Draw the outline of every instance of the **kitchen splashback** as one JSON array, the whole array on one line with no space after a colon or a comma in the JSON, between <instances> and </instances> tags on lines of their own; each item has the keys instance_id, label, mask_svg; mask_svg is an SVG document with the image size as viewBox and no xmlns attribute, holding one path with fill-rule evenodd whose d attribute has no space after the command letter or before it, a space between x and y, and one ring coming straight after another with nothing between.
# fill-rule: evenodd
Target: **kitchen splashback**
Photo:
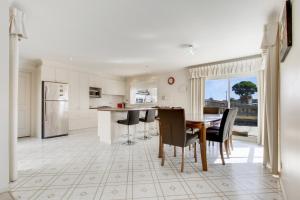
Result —
<instances>
[{"instance_id":1,"label":"kitchen splashback","mask_svg":"<svg viewBox=\"0 0 300 200\"><path fill-rule=\"evenodd\" d=\"M115 95L102 95L102 97L100 98L90 98L90 107L94 107L107 106L116 107L118 102L119 103L120 103L124 101L124 97L123 96Z\"/></svg>"}]
</instances>

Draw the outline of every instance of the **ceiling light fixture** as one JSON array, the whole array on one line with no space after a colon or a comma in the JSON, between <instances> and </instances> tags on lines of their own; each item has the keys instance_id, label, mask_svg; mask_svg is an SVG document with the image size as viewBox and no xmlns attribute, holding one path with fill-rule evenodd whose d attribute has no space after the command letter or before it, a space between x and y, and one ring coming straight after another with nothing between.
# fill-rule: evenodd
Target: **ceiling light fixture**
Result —
<instances>
[{"instance_id":1,"label":"ceiling light fixture","mask_svg":"<svg viewBox=\"0 0 300 200\"><path fill-rule=\"evenodd\" d=\"M183 44L179 46L182 48L187 49L188 49L188 50L191 55L195 55L195 49L193 44Z\"/></svg>"}]
</instances>

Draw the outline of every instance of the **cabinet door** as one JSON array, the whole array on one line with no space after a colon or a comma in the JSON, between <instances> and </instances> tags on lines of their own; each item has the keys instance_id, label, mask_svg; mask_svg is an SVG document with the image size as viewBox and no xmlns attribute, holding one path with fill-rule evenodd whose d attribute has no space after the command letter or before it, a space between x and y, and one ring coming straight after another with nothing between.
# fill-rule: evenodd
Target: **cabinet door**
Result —
<instances>
[{"instance_id":1,"label":"cabinet door","mask_svg":"<svg viewBox=\"0 0 300 200\"><path fill-rule=\"evenodd\" d=\"M55 73L55 77L57 82L68 83L69 83L69 70L65 69L56 68Z\"/></svg>"},{"instance_id":2,"label":"cabinet door","mask_svg":"<svg viewBox=\"0 0 300 200\"><path fill-rule=\"evenodd\" d=\"M89 109L89 75L81 72L79 80L80 85L79 87L80 93L79 91L80 103L80 110L85 110Z\"/></svg>"},{"instance_id":3,"label":"cabinet door","mask_svg":"<svg viewBox=\"0 0 300 200\"><path fill-rule=\"evenodd\" d=\"M79 110L80 108L80 77L79 72L70 72L69 79L69 97L70 110Z\"/></svg>"},{"instance_id":4,"label":"cabinet door","mask_svg":"<svg viewBox=\"0 0 300 200\"><path fill-rule=\"evenodd\" d=\"M101 87L101 84L99 84L99 77L96 75L89 75L89 86L94 87Z\"/></svg>"},{"instance_id":5,"label":"cabinet door","mask_svg":"<svg viewBox=\"0 0 300 200\"><path fill-rule=\"evenodd\" d=\"M113 80L105 79L103 86L103 94L114 95L125 95L125 82L123 81Z\"/></svg>"},{"instance_id":6,"label":"cabinet door","mask_svg":"<svg viewBox=\"0 0 300 200\"><path fill-rule=\"evenodd\" d=\"M125 81L115 81L116 93L118 95L125 95Z\"/></svg>"},{"instance_id":7,"label":"cabinet door","mask_svg":"<svg viewBox=\"0 0 300 200\"><path fill-rule=\"evenodd\" d=\"M42 66L41 69L41 77L42 81L56 81L55 76L55 68L53 67L46 66Z\"/></svg>"}]
</instances>

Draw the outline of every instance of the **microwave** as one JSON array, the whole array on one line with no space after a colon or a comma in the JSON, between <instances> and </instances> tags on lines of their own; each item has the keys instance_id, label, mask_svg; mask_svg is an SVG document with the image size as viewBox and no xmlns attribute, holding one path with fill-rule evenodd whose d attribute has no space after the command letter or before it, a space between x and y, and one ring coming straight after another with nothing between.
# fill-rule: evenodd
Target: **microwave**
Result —
<instances>
[{"instance_id":1,"label":"microwave","mask_svg":"<svg viewBox=\"0 0 300 200\"><path fill-rule=\"evenodd\" d=\"M91 87L89 89L89 94L90 98L101 98L101 93L102 89L101 88Z\"/></svg>"}]
</instances>

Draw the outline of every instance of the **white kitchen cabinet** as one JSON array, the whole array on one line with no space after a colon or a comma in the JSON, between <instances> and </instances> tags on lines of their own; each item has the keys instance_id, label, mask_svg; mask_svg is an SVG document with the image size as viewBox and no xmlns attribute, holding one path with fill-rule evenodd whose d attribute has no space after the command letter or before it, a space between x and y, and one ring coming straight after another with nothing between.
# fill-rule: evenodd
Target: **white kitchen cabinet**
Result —
<instances>
[{"instance_id":1,"label":"white kitchen cabinet","mask_svg":"<svg viewBox=\"0 0 300 200\"><path fill-rule=\"evenodd\" d=\"M43 81L56 81L55 74L55 67L43 66L42 65L41 72L41 77Z\"/></svg>"},{"instance_id":2,"label":"white kitchen cabinet","mask_svg":"<svg viewBox=\"0 0 300 200\"><path fill-rule=\"evenodd\" d=\"M55 80L56 82L69 83L69 76L70 70L60 68L56 68L55 71Z\"/></svg>"},{"instance_id":3,"label":"white kitchen cabinet","mask_svg":"<svg viewBox=\"0 0 300 200\"><path fill-rule=\"evenodd\" d=\"M96 128L97 126L97 110L92 109L94 110L76 111L70 112L69 125L69 130L74 130L90 128Z\"/></svg>"},{"instance_id":4,"label":"white kitchen cabinet","mask_svg":"<svg viewBox=\"0 0 300 200\"><path fill-rule=\"evenodd\" d=\"M42 80L45 81L61 82L65 83L69 83L69 75L70 71L66 69L59 68L48 66L42 66L42 71L41 69L42 76Z\"/></svg>"},{"instance_id":5,"label":"white kitchen cabinet","mask_svg":"<svg viewBox=\"0 0 300 200\"><path fill-rule=\"evenodd\" d=\"M112 95L125 95L125 82L123 81L107 79L103 79L102 86L102 92L103 94Z\"/></svg>"},{"instance_id":6,"label":"white kitchen cabinet","mask_svg":"<svg viewBox=\"0 0 300 200\"><path fill-rule=\"evenodd\" d=\"M73 71L71 73L70 71L69 86L69 106L70 110L79 110L80 108L80 84L79 79L80 81L80 76L79 72Z\"/></svg>"},{"instance_id":7,"label":"white kitchen cabinet","mask_svg":"<svg viewBox=\"0 0 300 200\"><path fill-rule=\"evenodd\" d=\"M89 108L89 75L86 73L80 73L79 82L80 86L79 87L79 91L80 97L79 95L80 106L80 110L88 110Z\"/></svg>"},{"instance_id":8,"label":"white kitchen cabinet","mask_svg":"<svg viewBox=\"0 0 300 200\"><path fill-rule=\"evenodd\" d=\"M89 86L94 87L100 87L99 80L98 81L99 77L96 75L90 74L89 77Z\"/></svg>"},{"instance_id":9,"label":"white kitchen cabinet","mask_svg":"<svg viewBox=\"0 0 300 200\"><path fill-rule=\"evenodd\" d=\"M69 80L70 88L70 110L85 110L85 111L89 109L89 77L87 73L82 73L74 71L72 72L70 72L70 82Z\"/></svg>"}]
</instances>

